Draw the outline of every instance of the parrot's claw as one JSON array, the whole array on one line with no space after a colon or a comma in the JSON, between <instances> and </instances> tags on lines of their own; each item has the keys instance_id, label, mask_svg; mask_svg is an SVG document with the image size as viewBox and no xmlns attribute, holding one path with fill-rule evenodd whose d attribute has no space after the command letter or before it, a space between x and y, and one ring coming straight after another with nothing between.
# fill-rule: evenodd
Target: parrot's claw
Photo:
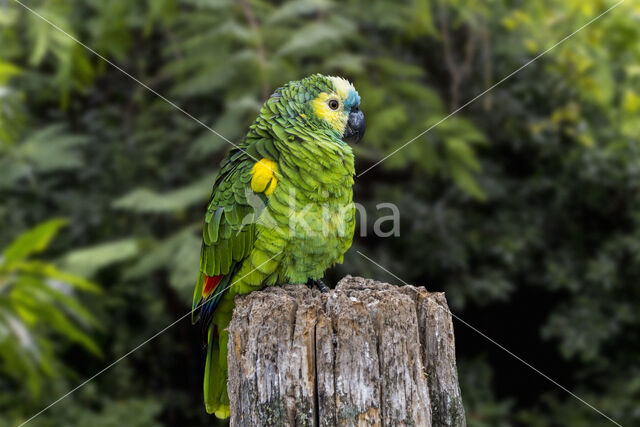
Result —
<instances>
[{"instance_id":1,"label":"parrot's claw","mask_svg":"<svg viewBox=\"0 0 640 427\"><path fill-rule=\"evenodd\" d=\"M311 288L315 287L323 293L328 293L329 289L325 283L321 280L319 279L317 280L311 279L307 282L307 285Z\"/></svg>"},{"instance_id":2,"label":"parrot's claw","mask_svg":"<svg viewBox=\"0 0 640 427\"><path fill-rule=\"evenodd\" d=\"M316 281L315 280L315 284L322 293L326 293L330 290L329 289L325 283L321 280L320 279Z\"/></svg>"}]
</instances>

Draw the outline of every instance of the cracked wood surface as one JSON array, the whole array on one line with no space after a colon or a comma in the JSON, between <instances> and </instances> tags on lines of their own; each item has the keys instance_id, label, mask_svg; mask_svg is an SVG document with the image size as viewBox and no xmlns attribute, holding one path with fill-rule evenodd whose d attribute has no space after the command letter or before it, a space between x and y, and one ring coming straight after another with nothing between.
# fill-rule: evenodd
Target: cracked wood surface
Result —
<instances>
[{"instance_id":1,"label":"cracked wood surface","mask_svg":"<svg viewBox=\"0 0 640 427\"><path fill-rule=\"evenodd\" d=\"M465 417L457 377L453 328L444 293L429 293L423 287L405 286L400 287L363 278L347 276L338 283L336 289L324 294L300 285L273 287L236 298L236 306L229 328L229 392L231 404L231 426L273 425L278 426L389 426L404 425L427 426L465 426Z\"/></svg>"}]
</instances>

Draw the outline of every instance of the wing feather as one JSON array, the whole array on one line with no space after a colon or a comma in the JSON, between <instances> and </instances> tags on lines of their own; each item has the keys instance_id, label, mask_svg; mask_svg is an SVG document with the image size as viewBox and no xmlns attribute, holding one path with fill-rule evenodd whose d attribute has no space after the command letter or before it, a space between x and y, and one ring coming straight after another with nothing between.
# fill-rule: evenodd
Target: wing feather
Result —
<instances>
[{"instance_id":1,"label":"wing feather","mask_svg":"<svg viewBox=\"0 0 640 427\"><path fill-rule=\"evenodd\" d=\"M255 216L259 213L248 203L246 191L251 191L252 168L256 162L242 151L235 149L228 156L215 182L203 226L203 239L200 263L200 272L194 292L192 308L192 322L202 321L203 330L207 331L215 308L226 291L232 284L231 280L242 261L251 254L255 238ZM252 151L268 154L275 150L271 142L264 138L259 140L260 146ZM217 285L209 295L205 294L204 281L215 276L222 276ZM256 193L266 206L269 197L262 193Z\"/></svg>"}]
</instances>

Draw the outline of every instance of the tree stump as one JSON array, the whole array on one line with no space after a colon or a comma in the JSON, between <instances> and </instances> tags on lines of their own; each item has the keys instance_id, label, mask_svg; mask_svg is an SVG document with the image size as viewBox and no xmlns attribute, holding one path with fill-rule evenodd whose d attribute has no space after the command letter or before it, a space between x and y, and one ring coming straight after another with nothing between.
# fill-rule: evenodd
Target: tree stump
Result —
<instances>
[{"instance_id":1,"label":"tree stump","mask_svg":"<svg viewBox=\"0 0 640 427\"><path fill-rule=\"evenodd\" d=\"M228 388L231 404L231 426L281 425L296 426L358 426L371 425L466 426L465 417L457 377L453 328L450 313L443 293L429 293L422 287L392 285L358 277L347 276L338 283L336 289L324 294L300 285L274 287L236 298L236 305L229 328L228 358L229 372Z\"/></svg>"}]
</instances>

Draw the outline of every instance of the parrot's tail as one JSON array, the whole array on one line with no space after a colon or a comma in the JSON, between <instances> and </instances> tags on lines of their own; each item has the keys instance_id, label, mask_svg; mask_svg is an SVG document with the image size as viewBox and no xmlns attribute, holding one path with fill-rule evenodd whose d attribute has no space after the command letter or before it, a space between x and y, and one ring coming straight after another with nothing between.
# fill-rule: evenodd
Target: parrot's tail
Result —
<instances>
[{"instance_id":1,"label":"parrot's tail","mask_svg":"<svg viewBox=\"0 0 640 427\"><path fill-rule=\"evenodd\" d=\"M226 330L227 325L222 325L212 324L209 328L208 334L207 351L204 379L204 399L207 413L213 414L218 418L222 419L230 417L230 407L229 398L227 392L227 351L228 333Z\"/></svg>"},{"instance_id":2,"label":"parrot's tail","mask_svg":"<svg viewBox=\"0 0 640 427\"><path fill-rule=\"evenodd\" d=\"M194 309L193 320L201 322L207 346L207 353L205 365L204 384L204 399L206 411L221 419L228 418L230 414L230 406L227 391L227 351L228 335L227 328L232 315L233 305L233 298L225 299L223 297L230 286L230 281L233 276L234 270L230 274L211 276L201 273L198 281L196 293L194 297Z\"/></svg>"}]
</instances>

